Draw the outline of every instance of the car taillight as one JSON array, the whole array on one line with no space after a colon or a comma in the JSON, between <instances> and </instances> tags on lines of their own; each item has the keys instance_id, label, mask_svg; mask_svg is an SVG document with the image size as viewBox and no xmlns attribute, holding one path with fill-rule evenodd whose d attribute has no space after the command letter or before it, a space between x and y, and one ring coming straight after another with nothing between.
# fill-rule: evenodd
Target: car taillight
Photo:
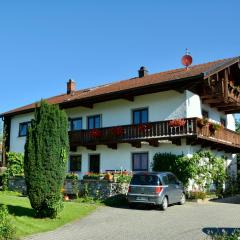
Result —
<instances>
[{"instance_id":1,"label":"car taillight","mask_svg":"<svg viewBox=\"0 0 240 240\"><path fill-rule=\"evenodd\" d=\"M129 194L131 191L131 186L129 186L128 191Z\"/></svg>"},{"instance_id":2,"label":"car taillight","mask_svg":"<svg viewBox=\"0 0 240 240\"><path fill-rule=\"evenodd\" d=\"M156 186L155 189L155 193L158 194L163 190L163 187L161 186Z\"/></svg>"}]
</instances>

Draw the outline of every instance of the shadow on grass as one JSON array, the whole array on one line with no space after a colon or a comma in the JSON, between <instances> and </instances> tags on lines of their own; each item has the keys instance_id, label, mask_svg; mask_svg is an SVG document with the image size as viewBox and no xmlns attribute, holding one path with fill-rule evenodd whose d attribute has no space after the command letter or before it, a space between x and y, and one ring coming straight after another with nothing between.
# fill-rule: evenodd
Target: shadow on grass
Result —
<instances>
[{"instance_id":1,"label":"shadow on grass","mask_svg":"<svg viewBox=\"0 0 240 240\"><path fill-rule=\"evenodd\" d=\"M237 232L240 232L240 228L230 228L214 227L207 227L202 229L202 232L209 236L217 235L218 236L223 236L227 235L228 236Z\"/></svg>"},{"instance_id":2,"label":"shadow on grass","mask_svg":"<svg viewBox=\"0 0 240 240\"><path fill-rule=\"evenodd\" d=\"M33 209L28 208L14 205L8 205L10 204L6 205L10 214L16 216L23 217L21 216L34 217L32 218L36 217L35 212Z\"/></svg>"}]
</instances>

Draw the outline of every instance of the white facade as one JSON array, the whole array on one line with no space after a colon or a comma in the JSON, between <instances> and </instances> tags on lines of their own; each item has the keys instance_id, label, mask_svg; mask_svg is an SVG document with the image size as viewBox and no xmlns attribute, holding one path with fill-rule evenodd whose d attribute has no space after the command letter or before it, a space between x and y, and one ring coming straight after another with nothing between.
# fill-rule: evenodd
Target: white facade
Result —
<instances>
[{"instance_id":1,"label":"white facade","mask_svg":"<svg viewBox=\"0 0 240 240\"><path fill-rule=\"evenodd\" d=\"M81 107L77 107L65 110L67 114L70 118L81 117L82 119L83 130L87 128L87 117L93 115L100 114L101 116L102 127L106 127L131 124L132 122L132 110L140 108L148 108L148 117L150 122L173 119L196 117L202 117L202 109L208 111L210 120L220 122L220 118L225 118L227 126L226 127L232 130L235 130L235 123L233 115L227 115L214 109L207 105L202 104L199 96L189 91L181 93L171 90L152 94L148 94L135 97L133 102L121 99L100 103L94 104L93 109ZM111 149L103 145L98 145L95 152L84 147L78 147L76 152L70 153L73 155L81 155L82 159L82 163L80 175L82 175L89 171L89 154L100 154L100 171L125 169L128 170L132 170L132 153L137 152L148 152L149 163L149 169L151 169L151 162L155 153L160 152L170 152L174 154L181 154L190 155L202 148L199 146L194 146L186 145L185 139L182 139L182 144L179 146L169 143L160 143L159 147L153 147L147 144L142 144L142 148L136 148L127 143L119 144L116 150ZM14 116L11 121L10 142L10 151L19 152L24 152L25 137L19 137L19 123L30 121L34 117L33 113ZM227 164L234 164L235 155L227 154L223 152L216 152L219 154L226 156L228 160Z\"/></svg>"}]
</instances>

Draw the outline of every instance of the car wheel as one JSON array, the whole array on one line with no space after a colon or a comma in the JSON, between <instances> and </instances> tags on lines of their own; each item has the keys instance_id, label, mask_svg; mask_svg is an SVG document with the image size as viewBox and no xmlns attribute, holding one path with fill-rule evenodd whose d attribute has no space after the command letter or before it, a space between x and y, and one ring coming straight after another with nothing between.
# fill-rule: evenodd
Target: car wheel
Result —
<instances>
[{"instance_id":1,"label":"car wheel","mask_svg":"<svg viewBox=\"0 0 240 240\"><path fill-rule=\"evenodd\" d=\"M183 193L182 192L181 198L179 203L180 205L184 205L186 201L186 195Z\"/></svg>"},{"instance_id":2,"label":"car wheel","mask_svg":"<svg viewBox=\"0 0 240 240\"><path fill-rule=\"evenodd\" d=\"M165 211L168 207L168 201L167 197L164 197L161 205L160 206L161 210Z\"/></svg>"}]
</instances>

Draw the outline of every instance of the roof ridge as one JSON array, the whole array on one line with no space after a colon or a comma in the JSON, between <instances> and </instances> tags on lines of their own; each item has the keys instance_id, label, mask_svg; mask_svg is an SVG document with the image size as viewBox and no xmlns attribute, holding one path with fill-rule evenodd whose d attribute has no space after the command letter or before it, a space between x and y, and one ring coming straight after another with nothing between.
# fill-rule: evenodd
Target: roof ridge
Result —
<instances>
[{"instance_id":1,"label":"roof ridge","mask_svg":"<svg viewBox=\"0 0 240 240\"><path fill-rule=\"evenodd\" d=\"M164 82L180 79L189 78L203 74L204 74L210 70L221 67L220 63L224 64L234 62L234 59L238 60L240 58L238 55L237 57L227 58L211 61L190 66L188 71L184 68L180 68L172 69L160 72L147 75L141 78L135 77L124 80L117 81L96 86L77 90L73 94L69 94L65 93L43 99L47 101L52 104L60 104L66 102L72 102L70 101L89 99L93 97L102 96L110 93L110 94L128 90L133 89L149 86L153 84L160 84ZM19 107L1 114L0 115L1 116L17 114L32 110L35 106L35 104L39 101L35 101L34 103Z\"/></svg>"}]
</instances>

